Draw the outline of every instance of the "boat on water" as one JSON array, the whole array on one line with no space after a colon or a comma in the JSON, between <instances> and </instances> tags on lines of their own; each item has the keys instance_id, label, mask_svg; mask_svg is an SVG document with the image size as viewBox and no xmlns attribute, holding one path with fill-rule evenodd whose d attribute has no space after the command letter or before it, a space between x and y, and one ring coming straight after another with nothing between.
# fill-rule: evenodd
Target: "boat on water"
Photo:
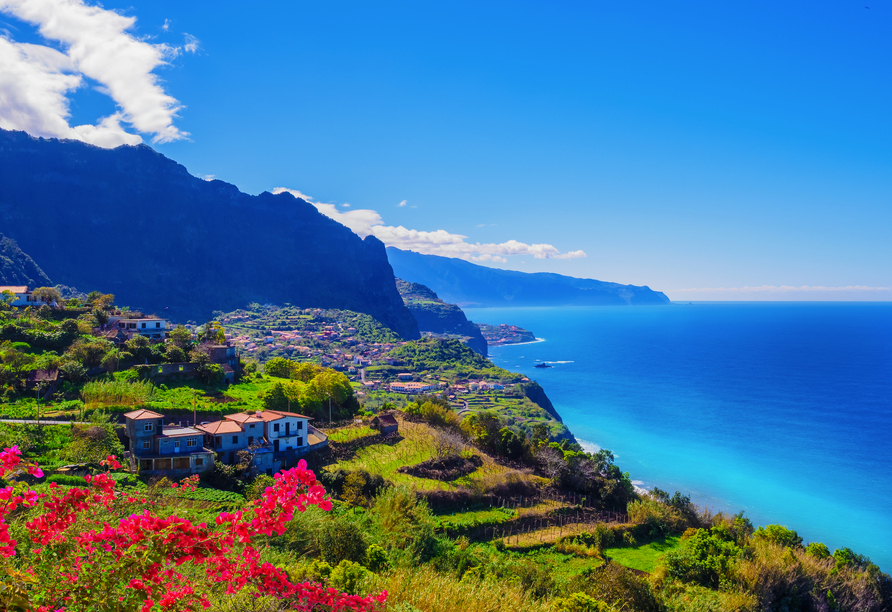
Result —
<instances>
[{"instance_id":1,"label":"boat on water","mask_svg":"<svg viewBox=\"0 0 892 612\"><path fill-rule=\"evenodd\" d=\"M546 363L540 363L533 366L536 368L551 368L554 367Z\"/></svg>"}]
</instances>

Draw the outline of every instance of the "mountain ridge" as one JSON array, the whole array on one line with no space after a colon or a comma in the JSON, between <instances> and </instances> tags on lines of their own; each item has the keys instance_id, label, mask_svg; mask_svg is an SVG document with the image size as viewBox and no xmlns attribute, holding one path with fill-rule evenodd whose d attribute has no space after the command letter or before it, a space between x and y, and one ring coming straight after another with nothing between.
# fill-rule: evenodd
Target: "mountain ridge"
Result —
<instances>
[{"instance_id":1,"label":"mountain ridge","mask_svg":"<svg viewBox=\"0 0 892 612\"><path fill-rule=\"evenodd\" d=\"M671 303L666 296L645 286L626 285L591 279L583 279L551 273L529 273L484 267L459 259L424 254L387 247L387 255L396 275L400 278L425 285L433 290L445 301L466 307L621 305L663 305Z\"/></svg>"},{"instance_id":2,"label":"mountain ridge","mask_svg":"<svg viewBox=\"0 0 892 612\"><path fill-rule=\"evenodd\" d=\"M0 233L0 285L13 286L25 285L32 289L43 286L51 286L52 282L35 261L27 254L22 251L14 240Z\"/></svg>"},{"instance_id":3,"label":"mountain ridge","mask_svg":"<svg viewBox=\"0 0 892 612\"><path fill-rule=\"evenodd\" d=\"M36 138L23 132L0 130L0 225L57 283L80 287L103 287L126 302L171 318L206 320L214 310L232 311L252 303L292 303L307 307L341 308L370 314L408 340L419 337L417 324L398 294L383 243L372 236L362 239L344 226L318 212L312 205L287 193L252 196L221 180L206 181L193 176L180 164L145 145L101 149L78 141Z\"/></svg>"}]
</instances>

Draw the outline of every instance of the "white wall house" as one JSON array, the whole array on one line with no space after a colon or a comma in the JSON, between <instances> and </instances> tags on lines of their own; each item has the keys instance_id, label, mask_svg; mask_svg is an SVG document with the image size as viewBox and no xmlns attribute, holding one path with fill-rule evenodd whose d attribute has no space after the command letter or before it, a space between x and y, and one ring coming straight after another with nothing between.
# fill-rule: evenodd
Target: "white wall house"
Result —
<instances>
[{"instance_id":1,"label":"white wall house","mask_svg":"<svg viewBox=\"0 0 892 612\"><path fill-rule=\"evenodd\" d=\"M308 445L308 425L309 417L294 413L279 411L264 411L256 414L264 420L266 437L273 446L273 452L282 452L290 449L297 450Z\"/></svg>"},{"instance_id":2,"label":"white wall house","mask_svg":"<svg viewBox=\"0 0 892 612\"><path fill-rule=\"evenodd\" d=\"M4 292L8 292L14 296L14 300L9 305L20 307L33 306L39 305L39 300L33 296L28 286L0 286L0 295Z\"/></svg>"},{"instance_id":3,"label":"white wall house","mask_svg":"<svg viewBox=\"0 0 892 612\"><path fill-rule=\"evenodd\" d=\"M168 338L172 327L167 320L152 317L150 318L126 318L119 316L113 316L109 318L108 325L110 329L116 328L128 333L137 334L156 340Z\"/></svg>"}]
</instances>

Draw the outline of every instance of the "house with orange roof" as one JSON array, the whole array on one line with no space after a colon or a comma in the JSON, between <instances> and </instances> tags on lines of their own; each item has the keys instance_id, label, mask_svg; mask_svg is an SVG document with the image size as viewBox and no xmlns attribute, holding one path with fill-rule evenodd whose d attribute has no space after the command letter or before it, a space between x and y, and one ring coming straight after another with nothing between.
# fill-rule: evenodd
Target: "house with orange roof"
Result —
<instances>
[{"instance_id":1,"label":"house with orange roof","mask_svg":"<svg viewBox=\"0 0 892 612\"><path fill-rule=\"evenodd\" d=\"M7 293L12 295L9 305L18 307L35 306L39 303L39 299L34 297L28 286L0 286L0 294Z\"/></svg>"},{"instance_id":2,"label":"house with orange roof","mask_svg":"<svg viewBox=\"0 0 892 612\"><path fill-rule=\"evenodd\" d=\"M148 409L141 409L124 414L125 422L125 434L129 442L131 468L142 473L152 474L185 475L204 471L213 467L214 457L213 451L203 447L204 434L198 429L181 424L163 424L164 416Z\"/></svg>"}]
</instances>

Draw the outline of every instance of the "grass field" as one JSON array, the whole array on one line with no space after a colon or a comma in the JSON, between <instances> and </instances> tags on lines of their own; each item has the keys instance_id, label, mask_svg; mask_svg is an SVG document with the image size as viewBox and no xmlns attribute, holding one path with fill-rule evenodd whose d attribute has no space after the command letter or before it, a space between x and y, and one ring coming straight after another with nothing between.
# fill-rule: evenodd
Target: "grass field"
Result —
<instances>
[{"instance_id":1,"label":"grass field","mask_svg":"<svg viewBox=\"0 0 892 612\"><path fill-rule=\"evenodd\" d=\"M367 426L350 426L342 428L328 431L329 440L336 443L344 443L361 438L376 435L377 431Z\"/></svg>"},{"instance_id":2,"label":"grass field","mask_svg":"<svg viewBox=\"0 0 892 612\"><path fill-rule=\"evenodd\" d=\"M654 571L667 553L680 547L680 536L669 536L635 547L608 548L603 551L605 555L621 565L650 573Z\"/></svg>"},{"instance_id":3,"label":"grass field","mask_svg":"<svg viewBox=\"0 0 892 612\"><path fill-rule=\"evenodd\" d=\"M471 486L506 476L510 470L497 464L484 455L484 464L471 474L452 482L443 482L411 476L397 471L400 467L414 465L431 459L434 451L431 430L428 425L399 420L399 431L402 439L394 444L377 444L361 449L352 460L339 462L336 466L330 466L325 469L363 470L383 477L396 484L405 484L415 487L419 490L453 490L462 485Z\"/></svg>"}]
</instances>

